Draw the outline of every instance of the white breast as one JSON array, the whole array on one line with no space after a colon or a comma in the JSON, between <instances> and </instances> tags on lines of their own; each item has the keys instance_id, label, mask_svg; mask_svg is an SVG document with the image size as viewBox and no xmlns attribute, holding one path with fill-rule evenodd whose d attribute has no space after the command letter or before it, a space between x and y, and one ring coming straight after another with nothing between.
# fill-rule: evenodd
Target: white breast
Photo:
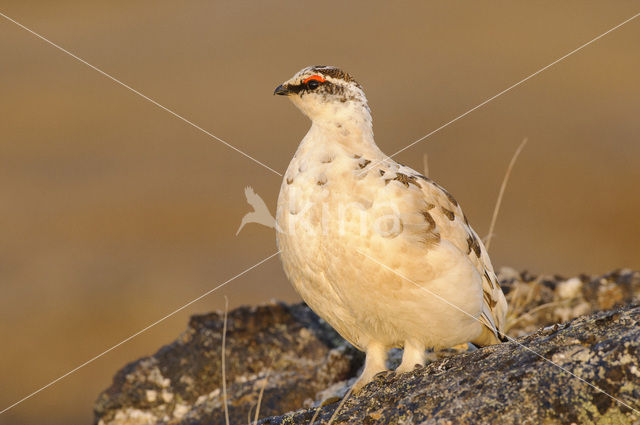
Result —
<instances>
[{"instance_id":1,"label":"white breast","mask_svg":"<svg viewBox=\"0 0 640 425\"><path fill-rule=\"evenodd\" d=\"M438 243L428 243L424 239L427 224L420 212L425 203L423 192L391 179L399 168L397 164L380 164L371 169L367 168L381 159L374 152L356 153L337 143L314 144L308 135L300 146L285 175L279 196L277 214L278 229L277 238L285 271L295 288L309 306L355 346L363 348L373 339L389 346L400 346L409 338L419 338L427 347L445 347L472 340L480 334L483 326L476 320L482 312L482 276L467 256L449 241L443 239ZM467 316L437 297L444 298L472 316ZM401 275L390 271L369 258L375 259Z\"/></svg>"}]
</instances>

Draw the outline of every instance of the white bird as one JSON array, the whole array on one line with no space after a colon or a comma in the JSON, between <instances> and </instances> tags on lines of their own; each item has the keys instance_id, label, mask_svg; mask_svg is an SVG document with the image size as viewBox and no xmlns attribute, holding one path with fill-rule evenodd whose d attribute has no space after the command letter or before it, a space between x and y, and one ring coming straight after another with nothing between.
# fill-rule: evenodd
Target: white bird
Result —
<instances>
[{"instance_id":1,"label":"white bird","mask_svg":"<svg viewBox=\"0 0 640 425\"><path fill-rule=\"evenodd\" d=\"M253 207L254 211L248 213L243 216L241 223L236 233L236 237L244 226L249 223L255 223L264 225L273 228L275 227L275 219L271 214L263 199L259 195L258 196L250 185L245 188L245 196L249 204Z\"/></svg>"},{"instance_id":2,"label":"white bird","mask_svg":"<svg viewBox=\"0 0 640 425\"><path fill-rule=\"evenodd\" d=\"M305 302L353 345L366 353L365 367L354 387L356 391L385 370L388 350L395 347L404 348L402 362L395 372L406 372L424 363L426 348L440 349L468 342L481 346L498 343L504 328L507 304L482 241L470 226L457 201L441 186L410 168L397 163L385 155L374 142L371 114L362 87L346 72L330 66L312 66L304 69L276 88L274 94L286 96L312 121L311 128L301 142L284 176L277 205L277 240L285 273Z\"/></svg>"}]
</instances>

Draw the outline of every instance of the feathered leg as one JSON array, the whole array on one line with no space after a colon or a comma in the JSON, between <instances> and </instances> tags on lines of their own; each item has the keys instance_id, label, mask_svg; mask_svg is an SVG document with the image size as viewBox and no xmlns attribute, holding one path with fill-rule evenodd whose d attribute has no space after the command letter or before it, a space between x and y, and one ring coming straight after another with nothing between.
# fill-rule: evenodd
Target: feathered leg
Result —
<instances>
[{"instance_id":1,"label":"feathered leg","mask_svg":"<svg viewBox=\"0 0 640 425\"><path fill-rule=\"evenodd\" d=\"M416 365L423 366L425 361L425 345L413 340L407 340L404 345L404 350L401 364L400 364L396 370L397 373L403 373L412 371L416 366Z\"/></svg>"},{"instance_id":2,"label":"feathered leg","mask_svg":"<svg viewBox=\"0 0 640 425\"><path fill-rule=\"evenodd\" d=\"M353 391L357 392L370 382L371 382L374 376L381 372L387 371L386 362L388 349L383 345L376 342L371 342L366 348L366 357L364 369L360 377L353 386Z\"/></svg>"}]
</instances>

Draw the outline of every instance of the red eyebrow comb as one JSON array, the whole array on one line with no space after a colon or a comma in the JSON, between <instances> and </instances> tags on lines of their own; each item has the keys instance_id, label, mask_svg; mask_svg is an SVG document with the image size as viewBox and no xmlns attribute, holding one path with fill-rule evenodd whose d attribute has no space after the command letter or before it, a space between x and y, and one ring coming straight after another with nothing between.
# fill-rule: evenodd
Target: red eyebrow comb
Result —
<instances>
[{"instance_id":1,"label":"red eyebrow comb","mask_svg":"<svg viewBox=\"0 0 640 425\"><path fill-rule=\"evenodd\" d=\"M303 80L303 83L307 84L310 80L314 80L320 82L325 82L326 80L322 76L318 75L313 75Z\"/></svg>"}]
</instances>

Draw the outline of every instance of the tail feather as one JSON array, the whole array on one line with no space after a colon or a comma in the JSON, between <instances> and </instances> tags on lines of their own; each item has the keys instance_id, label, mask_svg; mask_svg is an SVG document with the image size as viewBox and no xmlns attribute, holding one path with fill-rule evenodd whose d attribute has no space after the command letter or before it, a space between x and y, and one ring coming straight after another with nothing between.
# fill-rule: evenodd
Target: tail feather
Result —
<instances>
[{"instance_id":1,"label":"tail feather","mask_svg":"<svg viewBox=\"0 0 640 425\"><path fill-rule=\"evenodd\" d=\"M483 330L479 337L470 342L475 345L479 347L484 347L490 345L498 344L502 342L500 338L496 336L496 334L486 326L483 326Z\"/></svg>"}]
</instances>

